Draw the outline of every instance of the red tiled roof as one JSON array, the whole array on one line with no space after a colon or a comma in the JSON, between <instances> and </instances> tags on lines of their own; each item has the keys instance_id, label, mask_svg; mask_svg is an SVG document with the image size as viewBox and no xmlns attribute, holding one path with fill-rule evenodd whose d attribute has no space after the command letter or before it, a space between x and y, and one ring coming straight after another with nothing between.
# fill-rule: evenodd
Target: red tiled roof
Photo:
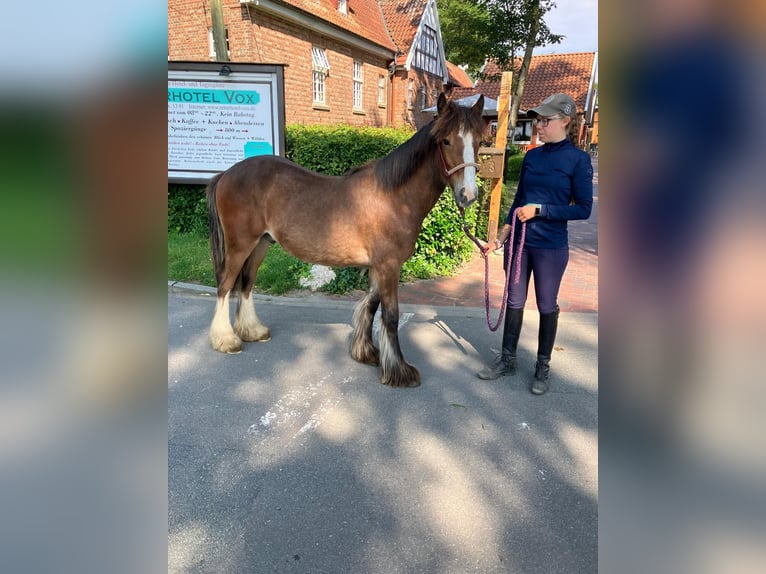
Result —
<instances>
[{"instance_id":1,"label":"red tiled roof","mask_svg":"<svg viewBox=\"0 0 766 574\"><path fill-rule=\"evenodd\" d=\"M378 0L391 36L401 52L404 54L404 58L408 55L423 16L428 0ZM396 63L403 63L404 59L398 59Z\"/></svg>"},{"instance_id":2,"label":"red tiled roof","mask_svg":"<svg viewBox=\"0 0 766 574\"><path fill-rule=\"evenodd\" d=\"M376 0L347 0L347 15L338 11L338 0L281 0L285 3L361 37L369 40L394 52L396 48L389 35L379 6Z\"/></svg>"},{"instance_id":3,"label":"red tiled roof","mask_svg":"<svg viewBox=\"0 0 766 574\"><path fill-rule=\"evenodd\" d=\"M524 111L539 104L549 95L560 92L570 94L574 99L580 112L584 112L596 52L580 52L578 53L541 55L532 57L525 85L525 89L520 106ZM495 99L499 99L500 83L499 79L485 81L479 80L476 85L475 92L482 93L486 96ZM502 74L495 62L488 62L483 71L484 75Z\"/></svg>"},{"instance_id":4,"label":"red tiled roof","mask_svg":"<svg viewBox=\"0 0 766 574\"><path fill-rule=\"evenodd\" d=\"M450 91L449 98L451 100L456 100L473 95L477 93L483 93L478 91L472 87L467 87L459 86L454 88Z\"/></svg>"},{"instance_id":5,"label":"red tiled roof","mask_svg":"<svg viewBox=\"0 0 766 574\"><path fill-rule=\"evenodd\" d=\"M473 88L473 82L463 69L448 61L446 63L449 76L449 81L457 87L469 88Z\"/></svg>"}]
</instances>

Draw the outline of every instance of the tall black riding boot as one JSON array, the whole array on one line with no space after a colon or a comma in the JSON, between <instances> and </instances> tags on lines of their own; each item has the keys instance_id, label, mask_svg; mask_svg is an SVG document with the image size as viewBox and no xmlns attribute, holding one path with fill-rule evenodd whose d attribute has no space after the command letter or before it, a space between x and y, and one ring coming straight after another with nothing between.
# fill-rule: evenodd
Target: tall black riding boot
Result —
<instances>
[{"instance_id":1,"label":"tall black riding boot","mask_svg":"<svg viewBox=\"0 0 766 574\"><path fill-rule=\"evenodd\" d=\"M547 314L540 314L540 323L538 339L538 344L537 361L535 367L535 373L531 388L532 393L538 395L543 394L548 391L549 387L550 362L555 340L559 315L558 305L555 311Z\"/></svg>"},{"instance_id":2,"label":"tall black riding boot","mask_svg":"<svg viewBox=\"0 0 766 574\"><path fill-rule=\"evenodd\" d=\"M485 368L476 375L481 379L486 380L492 380L503 376L515 374L516 368L517 347L523 320L524 308L518 309L507 308L504 321L502 348L501 354L497 356L493 364Z\"/></svg>"}]
</instances>

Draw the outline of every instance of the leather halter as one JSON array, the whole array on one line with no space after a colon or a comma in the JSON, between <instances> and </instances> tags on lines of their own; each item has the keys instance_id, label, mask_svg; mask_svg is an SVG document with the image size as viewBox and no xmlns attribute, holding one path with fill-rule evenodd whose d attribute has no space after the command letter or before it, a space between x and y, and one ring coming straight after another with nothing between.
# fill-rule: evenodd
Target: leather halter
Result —
<instances>
[{"instance_id":1,"label":"leather halter","mask_svg":"<svg viewBox=\"0 0 766 574\"><path fill-rule=\"evenodd\" d=\"M479 170L479 164L472 162L467 162L459 164L450 169L447 167L442 150L441 144L438 144L438 148L439 154L442 164L444 170L444 174L448 177L450 176L459 170L467 167L472 166Z\"/></svg>"}]
</instances>

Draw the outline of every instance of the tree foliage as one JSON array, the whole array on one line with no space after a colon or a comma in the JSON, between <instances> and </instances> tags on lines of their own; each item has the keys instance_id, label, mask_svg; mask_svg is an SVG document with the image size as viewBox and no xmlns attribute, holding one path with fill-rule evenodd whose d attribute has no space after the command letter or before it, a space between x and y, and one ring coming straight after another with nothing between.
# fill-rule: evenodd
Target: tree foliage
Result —
<instances>
[{"instance_id":1,"label":"tree foliage","mask_svg":"<svg viewBox=\"0 0 766 574\"><path fill-rule=\"evenodd\" d=\"M468 74L473 78L477 77L492 47L492 35L486 33L491 26L490 14L481 3L482 0L438 0L439 19L446 57L451 62L465 66Z\"/></svg>"},{"instance_id":2,"label":"tree foliage","mask_svg":"<svg viewBox=\"0 0 766 574\"><path fill-rule=\"evenodd\" d=\"M475 76L486 60L493 60L501 71L513 71L513 78L511 90L513 96L510 123L515 128L519 104L522 98L528 68L534 48L559 43L565 36L552 33L544 20L544 15L556 6L554 0L439 0L439 13L445 50L448 59L455 64L467 66L469 74ZM485 75L484 80L494 79Z\"/></svg>"},{"instance_id":3,"label":"tree foliage","mask_svg":"<svg viewBox=\"0 0 766 574\"><path fill-rule=\"evenodd\" d=\"M542 17L557 5L553 0L463 0L477 3L485 9L489 17L490 23L488 34L491 38L491 43L487 58L496 62L503 71L518 71L521 63L513 60L521 57L530 46L534 48L559 43L564 36L552 33Z\"/></svg>"},{"instance_id":4,"label":"tree foliage","mask_svg":"<svg viewBox=\"0 0 766 574\"><path fill-rule=\"evenodd\" d=\"M530 31L537 26L532 38L533 48L561 42L564 36L552 33L542 17L557 5L553 0L438 0L439 17L447 59L456 64L467 66L470 71L477 72L487 59L494 60L502 70L512 71L515 58L522 55L530 41Z\"/></svg>"}]
</instances>

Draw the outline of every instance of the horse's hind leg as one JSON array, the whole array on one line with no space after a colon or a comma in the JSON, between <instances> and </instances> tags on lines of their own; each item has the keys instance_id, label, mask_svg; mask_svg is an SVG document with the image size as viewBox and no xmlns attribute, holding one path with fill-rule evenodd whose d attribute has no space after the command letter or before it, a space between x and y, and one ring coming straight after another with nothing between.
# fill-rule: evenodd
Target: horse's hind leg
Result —
<instances>
[{"instance_id":1,"label":"horse's hind leg","mask_svg":"<svg viewBox=\"0 0 766 574\"><path fill-rule=\"evenodd\" d=\"M254 341L265 342L270 340L270 330L261 323L256 313L252 295L252 289L258 269L264 258L272 242L269 238L263 237L245 262L241 272L241 291L238 303L234 327L235 333L244 341Z\"/></svg>"},{"instance_id":2,"label":"horse's hind leg","mask_svg":"<svg viewBox=\"0 0 766 574\"><path fill-rule=\"evenodd\" d=\"M377 276L382 307L381 316L380 349L381 383L397 387L414 387L420 385L420 374L417 368L407 363L404 359L400 348L398 334L399 311L398 304L398 291L399 269L397 268Z\"/></svg>"},{"instance_id":3,"label":"horse's hind leg","mask_svg":"<svg viewBox=\"0 0 766 574\"><path fill-rule=\"evenodd\" d=\"M353 318L353 330L351 346L351 354L353 359L359 362L372 365L380 365L380 355L378 349L374 346L372 338L372 328L374 316L380 303L380 297L377 285L370 276L370 287L367 294L356 306Z\"/></svg>"},{"instance_id":4,"label":"horse's hind leg","mask_svg":"<svg viewBox=\"0 0 766 574\"><path fill-rule=\"evenodd\" d=\"M209 332L209 340L213 349L226 353L232 354L241 352L242 341L234 332L230 321L229 308L229 300L230 294L235 285L237 278L248 255L251 250L237 249L229 249L228 244L223 268L218 279L217 302L214 317Z\"/></svg>"}]
</instances>

